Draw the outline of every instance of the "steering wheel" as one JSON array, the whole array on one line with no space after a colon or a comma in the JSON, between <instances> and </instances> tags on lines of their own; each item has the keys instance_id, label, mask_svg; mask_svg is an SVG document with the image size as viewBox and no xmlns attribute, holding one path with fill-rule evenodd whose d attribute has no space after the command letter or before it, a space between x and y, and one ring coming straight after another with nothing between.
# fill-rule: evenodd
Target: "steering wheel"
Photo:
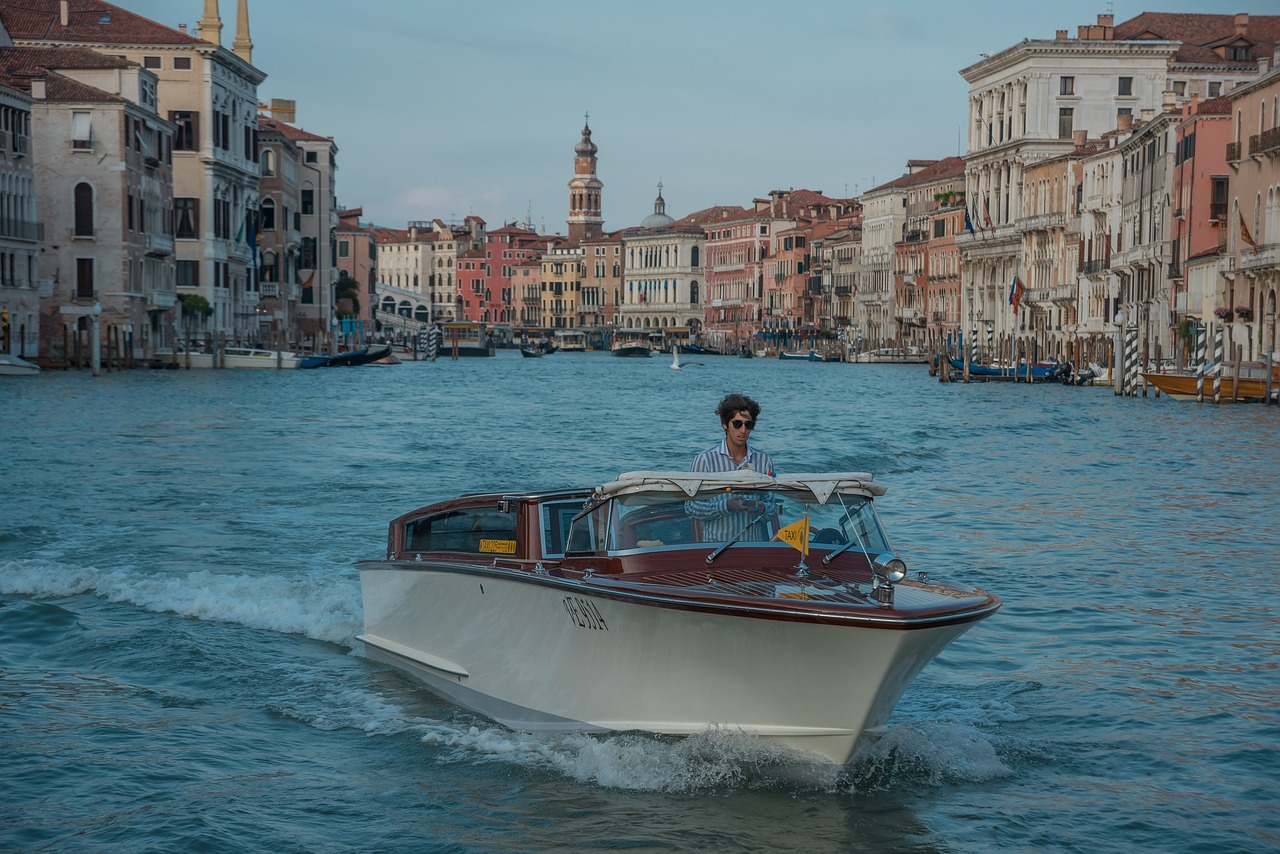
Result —
<instances>
[{"instance_id":1,"label":"steering wheel","mask_svg":"<svg viewBox=\"0 0 1280 854\"><path fill-rule=\"evenodd\" d=\"M819 530L813 535L813 542L824 544L841 544L845 542L845 536L836 528L827 527Z\"/></svg>"}]
</instances>

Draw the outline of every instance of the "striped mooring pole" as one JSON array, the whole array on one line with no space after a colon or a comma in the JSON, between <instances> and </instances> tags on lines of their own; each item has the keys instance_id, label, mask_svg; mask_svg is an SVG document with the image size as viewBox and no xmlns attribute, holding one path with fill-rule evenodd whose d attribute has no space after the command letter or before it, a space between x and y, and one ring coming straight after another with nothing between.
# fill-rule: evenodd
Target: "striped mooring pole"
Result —
<instances>
[{"instance_id":1,"label":"striped mooring pole","mask_svg":"<svg viewBox=\"0 0 1280 854\"><path fill-rule=\"evenodd\" d=\"M1218 367L1214 374L1213 383L1213 395L1215 404L1220 403L1221 390L1220 392L1222 373L1220 368L1223 358L1224 340L1223 329L1220 327L1215 330L1214 365Z\"/></svg>"},{"instance_id":2,"label":"striped mooring pole","mask_svg":"<svg viewBox=\"0 0 1280 854\"><path fill-rule=\"evenodd\" d=\"M1123 394L1132 396L1137 394L1137 383L1140 366L1137 349L1138 335L1138 328L1136 324L1125 329L1125 341L1124 352L1125 358Z\"/></svg>"}]
</instances>

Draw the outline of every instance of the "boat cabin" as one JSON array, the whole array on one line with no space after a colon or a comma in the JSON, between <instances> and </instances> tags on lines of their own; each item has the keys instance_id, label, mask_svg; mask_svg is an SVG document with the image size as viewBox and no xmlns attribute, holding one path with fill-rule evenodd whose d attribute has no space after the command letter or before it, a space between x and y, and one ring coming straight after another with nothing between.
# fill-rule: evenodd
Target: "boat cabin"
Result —
<instances>
[{"instance_id":1,"label":"boat cabin","mask_svg":"<svg viewBox=\"0 0 1280 854\"><path fill-rule=\"evenodd\" d=\"M848 553L868 560L893 551L873 506L873 498L886 490L865 473L797 475L775 478L752 471L720 473L672 472L629 472L596 489L468 495L418 509L391 522L387 558L414 561L443 554L496 567L557 567L606 574L650 570L666 564L690 565L690 550L697 551L695 564L715 563L725 551L753 549L753 561L792 567L803 543L807 551L822 556Z\"/></svg>"}]
</instances>

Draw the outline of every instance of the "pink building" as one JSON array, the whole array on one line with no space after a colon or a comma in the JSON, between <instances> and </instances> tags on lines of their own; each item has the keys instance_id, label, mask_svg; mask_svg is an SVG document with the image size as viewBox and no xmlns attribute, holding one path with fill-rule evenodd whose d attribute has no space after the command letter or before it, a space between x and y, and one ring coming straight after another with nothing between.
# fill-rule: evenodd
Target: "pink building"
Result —
<instances>
[{"instance_id":1,"label":"pink building","mask_svg":"<svg viewBox=\"0 0 1280 854\"><path fill-rule=\"evenodd\" d=\"M1229 173L1226 157L1226 148L1231 139L1232 127L1230 103L1225 96L1202 102L1195 98L1182 106L1182 121L1176 130L1172 233L1172 269L1170 273L1172 320L1175 327L1189 331L1191 325L1202 325L1211 318L1216 294L1217 259L1225 243Z\"/></svg>"}]
</instances>

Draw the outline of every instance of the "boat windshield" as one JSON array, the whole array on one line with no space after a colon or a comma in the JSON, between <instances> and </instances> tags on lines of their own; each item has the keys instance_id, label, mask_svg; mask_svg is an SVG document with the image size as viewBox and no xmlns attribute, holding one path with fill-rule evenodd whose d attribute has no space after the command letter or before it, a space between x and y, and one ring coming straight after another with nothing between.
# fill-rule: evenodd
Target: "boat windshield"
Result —
<instances>
[{"instance_id":1,"label":"boat windshield","mask_svg":"<svg viewBox=\"0 0 1280 854\"><path fill-rule=\"evenodd\" d=\"M771 489L707 492L690 499L668 492L624 494L602 503L573 523L569 551L625 551L673 546L718 546L735 539L739 545L772 543L778 548L791 548L785 542L773 539L780 529L808 519L810 549L836 549L848 545L851 550L877 554L892 550L871 501L863 496L834 494L823 505L808 491Z\"/></svg>"}]
</instances>

